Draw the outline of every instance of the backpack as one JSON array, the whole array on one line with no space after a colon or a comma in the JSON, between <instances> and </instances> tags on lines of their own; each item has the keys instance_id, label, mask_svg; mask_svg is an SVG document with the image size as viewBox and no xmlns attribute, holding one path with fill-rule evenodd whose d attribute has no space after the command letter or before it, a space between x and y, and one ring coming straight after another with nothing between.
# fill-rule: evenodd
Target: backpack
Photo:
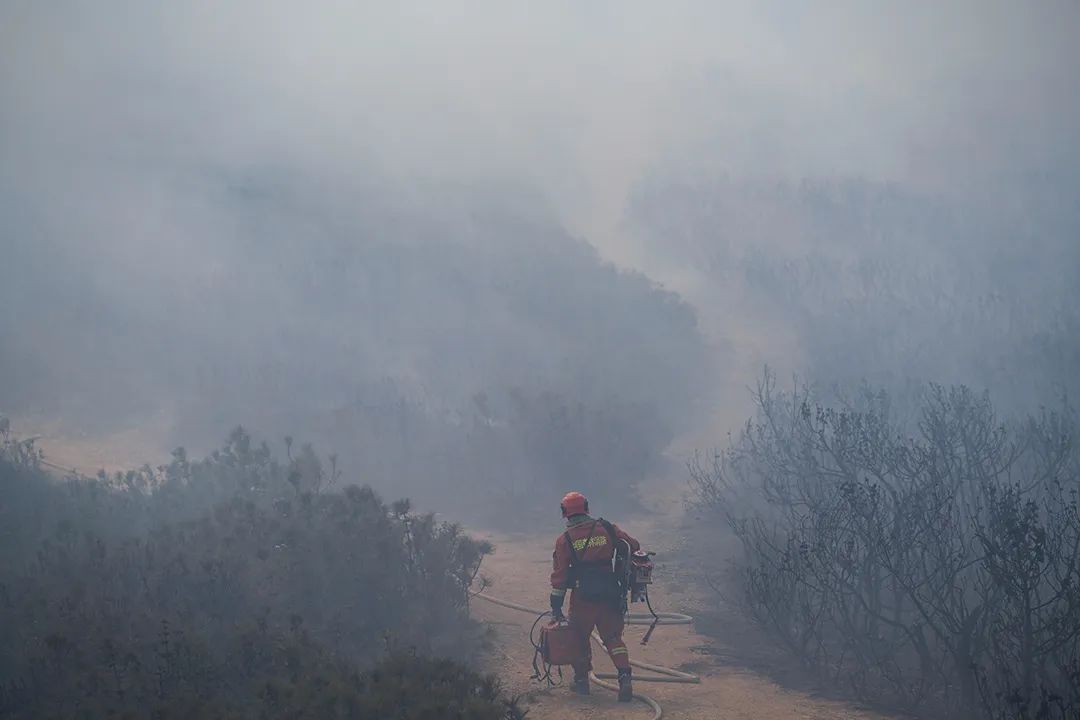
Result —
<instances>
[{"instance_id":1,"label":"backpack","mask_svg":"<svg viewBox=\"0 0 1080 720\"><path fill-rule=\"evenodd\" d=\"M613 549L612 561L584 561L580 559L574 547L573 539L568 530L565 534L571 557L571 585L582 599L592 602L599 602L611 605L614 609L624 609L626 591L622 574L615 571L613 566L618 555L617 536L611 523L601 518L594 521L583 547L583 553L587 551L598 524L603 528Z\"/></svg>"}]
</instances>

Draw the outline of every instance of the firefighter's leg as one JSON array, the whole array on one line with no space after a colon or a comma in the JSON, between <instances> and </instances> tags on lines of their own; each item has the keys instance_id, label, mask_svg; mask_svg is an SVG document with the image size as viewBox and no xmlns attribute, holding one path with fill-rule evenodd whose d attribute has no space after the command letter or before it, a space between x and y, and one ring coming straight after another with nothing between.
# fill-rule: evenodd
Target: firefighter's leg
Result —
<instances>
[{"instance_id":1,"label":"firefighter's leg","mask_svg":"<svg viewBox=\"0 0 1080 720\"><path fill-rule=\"evenodd\" d=\"M633 697L631 674L631 669L627 647L622 637L624 626L624 616L621 609L617 610L605 605L597 617L597 630L618 672L618 679L619 687L618 700L622 702L630 702Z\"/></svg>"},{"instance_id":2,"label":"firefighter's leg","mask_svg":"<svg viewBox=\"0 0 1080 720\"><path fill-rule=\"evenodd\" d=\"M627 647L622 637L624 626L624 616L621 612L605 605L601 609L596 618L596 626L599 634L610 656L613 663L618 670L631 669Z\"/></svg>"},{"instance_id":3,"label":"firefighter's leg","mask_svg":"<svg viewBox=\"0 0 1080 720\"><path fill-rule=\"evenodd\" d=\"M573 592L570 599L568 621L579 637L581 652L581 660L573 665L575 677L587 682L588 674L592 669L590 636L597 621L597 608L595 604L579 599Z\"/></svg>"}]
</instances>

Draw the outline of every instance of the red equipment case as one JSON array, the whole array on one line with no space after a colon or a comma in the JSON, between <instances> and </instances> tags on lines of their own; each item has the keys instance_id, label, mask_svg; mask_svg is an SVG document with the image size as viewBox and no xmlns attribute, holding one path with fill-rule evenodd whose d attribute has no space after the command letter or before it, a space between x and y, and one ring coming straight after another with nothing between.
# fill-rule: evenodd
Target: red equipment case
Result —
<instances>
[{"instance_id":1,"label":"red equipment case","mask_svg":"<svg viewBox=\"0 0 1080 720\"><path fill-rule=\"evenodd\" d=\"M582 640L567 622L552 621L542 627L540 639L541 651L544 662L550 665L569 665L582 658Z\"/></svg>"}]
</instances>

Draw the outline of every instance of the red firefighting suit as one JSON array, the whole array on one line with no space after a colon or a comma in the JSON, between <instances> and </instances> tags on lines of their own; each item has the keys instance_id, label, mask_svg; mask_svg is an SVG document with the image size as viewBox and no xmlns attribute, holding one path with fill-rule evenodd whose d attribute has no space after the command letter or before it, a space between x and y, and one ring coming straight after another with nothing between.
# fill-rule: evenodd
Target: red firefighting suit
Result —
<instances>
[{"instance_id":1,"label":"red firefighting suit","mask_svg":"<svg viewBox=\"0 0 1080 720\"><path fill-rule=\"evenodd\" d=\"M577 586L582 569L589 567L589 572L597 572L606 565L609 573L615 552L625 552L624 540L629 544L631 554L640 548L639 542L613 524L584 515L575 515L567 520L568 530L556 540L551 578L553 601L564 595L568 589L574 589L570 597L568 621L581 637L583 660L573 665L576 677L582 677L592 669L590 634L595 626L616 668L620 670L629 670L630 664L627 647L622 638L624 623L624 597L605 601L588 600ZM573 553L566 535L574 542ZM613 531L614 537L609 536L608 527ZM572 567L576 556L578 567Z\"/></svg>"}]
</instances>

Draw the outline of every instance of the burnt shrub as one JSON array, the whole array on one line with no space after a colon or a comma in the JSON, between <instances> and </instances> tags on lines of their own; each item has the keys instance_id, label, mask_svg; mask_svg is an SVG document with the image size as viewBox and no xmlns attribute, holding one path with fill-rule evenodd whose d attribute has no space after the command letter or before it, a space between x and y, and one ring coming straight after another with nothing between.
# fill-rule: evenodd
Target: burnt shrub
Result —
<instances>
[{"instance_id":1,"label":"burnt shrub","mask_svg":"<svg viewBox=\"0 0 1080 720\"><path fill-rule=\"evenodd\" d=\"M885 392L870 393L846 408L821 407L805 387L781 393L767 372L756 393L757 415L727 449L708 462L691 462L692 503L710 520L708 531L724 525L741 543L743 554L734 568L746 612L808 666L864 698L942 717L1075 717L1080 710L1080 511L1080 426L1070 405L1008 423L998 419L988 396L963 387L926 387L917 419L910 427L894 421Z\"/></svg>"}]
</instances>

